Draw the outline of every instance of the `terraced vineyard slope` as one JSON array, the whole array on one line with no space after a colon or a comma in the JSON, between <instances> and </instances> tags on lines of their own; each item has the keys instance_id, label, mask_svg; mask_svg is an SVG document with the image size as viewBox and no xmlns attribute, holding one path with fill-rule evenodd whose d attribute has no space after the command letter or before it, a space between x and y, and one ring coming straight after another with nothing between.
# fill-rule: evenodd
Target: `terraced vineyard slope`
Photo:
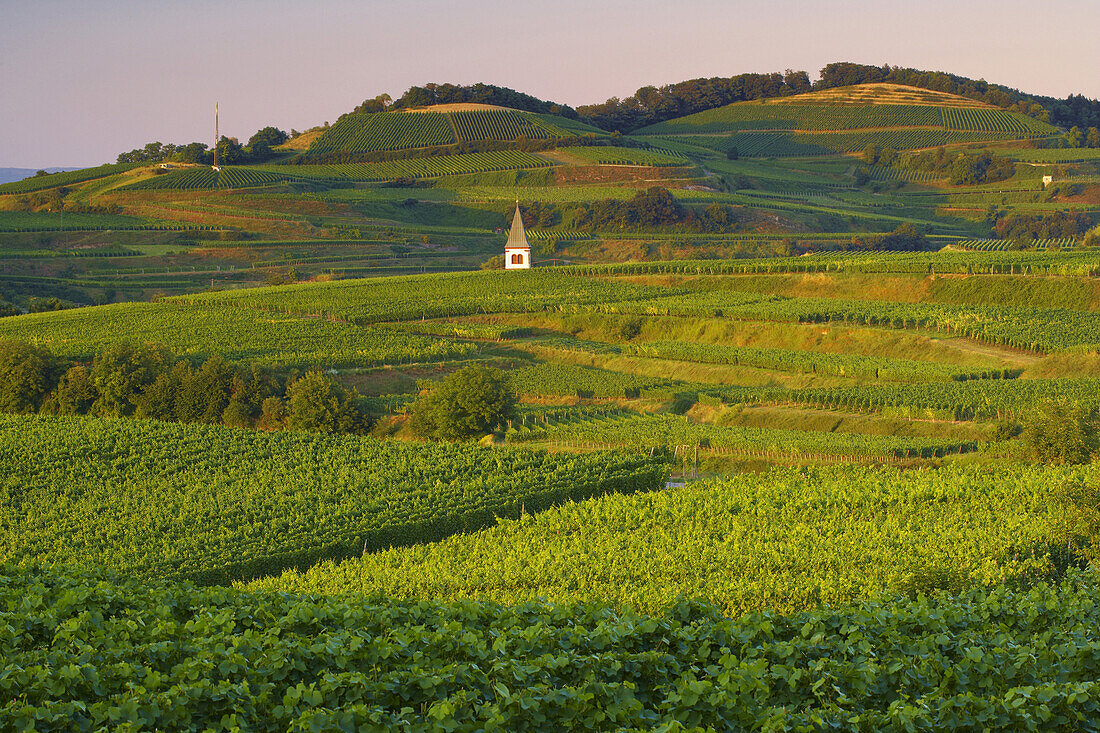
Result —
<instances>
[{"instance_id":1,"label":"terraced vineyard slope","mask_svg":"<svg viewBox=\"0 0 1100 733\"><path fill-rule=\"evenodd\" d=\"M813 155L856 152L871 144L903 150L955 144L1029 138L1057 134L1057 129L1044 122L961 97L892 85L868 85L815 92L783 98L740 102L645 127L633 133L643 139L654 136L664 139L682 139L724 152L734 149L747 156Z\"/></svg>"}]
</instances>

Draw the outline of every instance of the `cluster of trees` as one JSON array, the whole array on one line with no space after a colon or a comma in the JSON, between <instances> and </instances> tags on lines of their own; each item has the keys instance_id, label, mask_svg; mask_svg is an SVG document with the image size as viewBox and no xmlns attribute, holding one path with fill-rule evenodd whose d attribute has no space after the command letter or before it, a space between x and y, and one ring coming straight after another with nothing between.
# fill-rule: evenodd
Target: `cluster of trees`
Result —
<instances>
[{"instance_id":1,"label":"cluster of trees","mask_svg":"<svg viewBox=\"0 0 1100 733\"><path fill-rule=\"evenodd\" d=\"M680 204L668 189L657 186L636 193L633 198L623 201L612 199L579 204L564 213L563 217L571 228L592 230L633 229L659 229L673 226L680 231L703 232L731 232L741 220L733 207L716 204L711 204L698 211Z\"/></svg>"},{"instance_id":2,"label":"cluster of trees","mask_svg":"<svg viewBox=\"0 0 1100 733\"><path fill-rule=\"evenodd\" d=\"M1060 211L1036 213L1002 212L997 216L994 225L995 234L999 239L1018 240L1073 238L1085 233L1092 224L1088 215L1071 210L1067 212Z\"/></svg>"},{"instance_id":3,"label":"cluster of trees","mask_svg":"<svg viewBox=\"0 0 1100 733\"><path fill-rule=\"evenodd\" d=\"M533 96L508 88L482 83L470 85L440 84L430 83L422 87L412 86L398 99L389 106L389 96L384 94L357 107L355 111L381 111L388 106L397 109L455 103L476 103L500 106L541 114L552 114L574 119L578 117L577 112L569 106L539 99Z\"/></svg>"},{"instance_id":4,"label":"cluster of trees","mask_svg":"<svg viewBox=\"0 0 1100 733\"><path fill-rule=\"evenodd\" d=\"M913 224L905 223L896 228L893 232L885 235L857 235L847 242L841 242L837 248L841 251L930 251L936 249L940 246L930 241ZM791 248L790 254L798 253Z\"/></svg>"},{"instance_id":5,"label":"cluster of trees","mask_svg":"<svg viewBox=\"0 0 1100 733\"><path fill-rule=\"evenodd\" d=\"M910 68L903 68L886 64L880 67L846 62L837 62L826 65L820 72L820 79L814 86L815 90L869 83L891 83L912 86L962 96L980 101L1047 121L1053 120L1041 101L1011 88L942 72L926 71Z\"/></svg>"},{"instance_id":6,"label":"cluster of trees","mask_svg":"<svg viewBox=\"0 0 1100 733\"><path fill-rule=\"evenodd\" d=\"M964 96L1068 128L1100 127L1100 101L1088 99L1081 95L1071 95L1064 99L1024 94L1016 89L946 73L886 65L878 66L838 62L826 65L820 72L820 80L812 84L806 71L789 71L764 74L743 74L726 78L695 79L659 87L645 86L626 99L612 98L601 104L580 106L576 110L583 120L607 130L626 132L658 122L740 101L784 96L816 90L866 83L895 83Z\"/></svg>"},{"instance_id":7,"label":"cluster of trees","mask_svg":"<svg viewBox=\"0 0 1100 733\"><path fill-rule=\"evenodd\" d=\"M740 101L784 96L811 91L812 86L807 72L788 69L784 72L742 74L730 77L699 78L659 87L647 86L640 88L631 96L624 99L613 97L603 103L578 107L576 112L584 121L609 131L627 132L644 126Z\"/></svg>"},{"instance_id":8,"label":"cluster of trees","mask_svg":"<svg viewBox=\"0 0 1100 733\"><path fill-rule=\"evenodd\" d=\"M26 313L47 312L69 309L79 307L76 303L53 296L41 297L32 296L19 297L6 293L0 296L0 317L19 315Z\"/></svg>"},{"instance_id":9,"label":"cluster of trees","mask_svg":"<svg viewBox=\"0 0 1100 733\"><path fill-rule=\"evenodd\" d=\"M273 157L273 148L287 141L289 137L287 133L273 126L268 126L257 131L244 146L237 139L222 136L217 143L218 159L219 163L232 164L264 161ZM171 161L175 162L201 164L211 164L213 160L213 152L205 143L195 142L184 145L164 144L158 141L119 155L116 160L120 163L161 162Z\"/></svg>"},{"instance_id":10,"label":"cluster of trees","mask_svg":"<svg viewBox=\"0 0 1100 733\"><path fill-rule=\"evenodd\" d=\"M1100 130L1096 127L1089 127L1086 131L1077 126L1073 126L1067 133L1057 140L1058 146L1065 148L1100 148Z\"/></svg>"},{"instance_id":11,"label":"cluster of trees","mask_svg":"<svg viewBox=\"0 0 1100 733\"><path fill-rule=\"evenodd\" d=\"M432 390L419 397L412 407L410 426L414 433L421 437L442 440L464 440L481 437L503 429L515 416L517 397L505 372L481 365L472 365L464 368L450 375Z\"/></svg>"},{"instance_id":12,"label":"cluster of trees","mask_svg":"<svg viewBox=\"0 0 1100 733\"><path fill-rule=\"evenodd\" d=\"M254 365L239 365L214 356L199 364L176 357L162 345L117 343L104 349L88 364L66 364L44 347L20 341L0 341L0 412L62 414L144 418L181 422L198 422L233 426L330 432L365 432L372 421L358 406L358 394L344 390L316 370L286 379Z\"/></svg>"},{"instance_id":13,"label":"cluster of trees","mask_svg":"<svg viewBox=\"0 0 1100 733\"><path fill-rule=\"evenodd\" d=\"M1100 452L1100 415L1096 406L1065 400L1040 405L1032 422L1027 428L1025 438L1036 459L1044 463L1067 464L1087 464Z\"/></svg>"},{"instance_id":14,"label":"cluster of trees","mask_svg":"<svg viewBox=\"0 0 1100 733\"><path fill-rule=\"evenodd\" d=\"M891 149L886 149L877 155L872 162L920 171L946 174L953 185L970 185L1002 181L1012 177L1015 173L1015 163L1007 158L993 155L985 150L975 153L958 153L950 152L943 148L901 156ZM869 148L863 153L866 160L870 152Z\"/></svg>"},{"instance_id":15,"label":"cluster of trees","mask_svg":"<svg viewBox=\"0 0 1100 733\"><path fill-rule=\"evenodd\" d=\"M1063 99L1039 95L1029 95L1012 88L941 72L935 72L885 65L880 67L843 62L826 65L821 71L821 78L813 87L820 89L864 83L884 82L901 84L959 95L997 106L1010 111L1019 112L1065 128L1100 127L1100 100L1089 99L1081 95L1070 95Z\"/></svg>"},{"instance_id":16,"label":"cluster of trees","mask_svg":"<svg viewBox=\"0 0 1100 733\"><path fill-rule=\"evenodd\" d=\"M863 151L861 155L862 160L871 165L877 164L884 166L892 166L898 161L899 153L897 149L890 147L884 147L874 144L869 144Z\"/></svg>"}]
</instances>

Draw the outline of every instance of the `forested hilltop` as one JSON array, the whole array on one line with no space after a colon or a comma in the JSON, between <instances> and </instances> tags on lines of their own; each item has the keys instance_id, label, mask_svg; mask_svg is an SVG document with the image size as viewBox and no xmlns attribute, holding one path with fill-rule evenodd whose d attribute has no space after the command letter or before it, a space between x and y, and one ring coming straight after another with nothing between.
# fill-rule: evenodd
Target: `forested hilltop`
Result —
<instances>
[{"instance_id":1,"label":"forested hilltop","mask_svg":"<svg viewBox=\"0 0 1100 733\"><path fill-rule=\"evenodd\" d=\"M649 86L641 87L631 96L624 99L612 98L601 104L583 105L577 108L579 117L604 129L626 132L662 121L722 106L734 102L785 96L811 91L870 83L894 83L953 94L984 102L1002 108L1027 114L1063 127L1100 127L1100 101L1088 99L1081 95L1071 95L1064 100L1040 95L1028 94L1005 86L938 71L929 71L886 65L882 67L835 61L821 69L819 80L812 83L807 72L789 70L765 74L749 73L726 77L699 78L659 87Z\"/></svg>"}]
</instances>

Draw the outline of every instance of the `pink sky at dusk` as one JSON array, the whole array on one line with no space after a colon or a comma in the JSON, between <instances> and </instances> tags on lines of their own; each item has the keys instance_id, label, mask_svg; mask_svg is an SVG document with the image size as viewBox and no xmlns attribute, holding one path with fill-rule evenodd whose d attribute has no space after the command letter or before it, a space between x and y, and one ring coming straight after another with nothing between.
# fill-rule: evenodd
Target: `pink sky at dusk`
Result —
<instances>
[{"instance_id":1,"label":"pink sky at dusk","mask_svg":"<svg viewBox=\"0 0 1100 733\"><path fill-rule=\"evenodd\" d=\"M754 2L699 0L676 2L572 0L541 2L394 0L293 2L289 0L197 1L0 0L0 167L79 166L113 162L118 153L155 141L181 143L212 140L213 103L220 102L222 133L245 139L263 125L302 129L333 120L363 100L385 91L396 97L411 85L431 82L492 83L574 106L631 95L636 88L696 78L804 68L814 80L826 62L849 61L945 71L1044 95L1100 97L1100 4L1090 0L942 2L843 0Z\"/></svg>"}]
</instances>

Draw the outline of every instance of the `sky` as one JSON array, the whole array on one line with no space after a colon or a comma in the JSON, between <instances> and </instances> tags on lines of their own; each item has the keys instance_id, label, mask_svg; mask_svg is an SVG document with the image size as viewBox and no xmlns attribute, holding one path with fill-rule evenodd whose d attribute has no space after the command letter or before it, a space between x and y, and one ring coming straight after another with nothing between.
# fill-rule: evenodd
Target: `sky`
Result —
<instances>
[{"instance_id":1,"label":"sky","mask_svg":"<svg viewBox=\"0 0 1100 733\"><path fill-rule=\"evenodd\" d=\"M0 0L0 167L86 166L114 161L118 154L156 140L166 143L213 142L213 105L220 104L221 133L244 140L264 126L303 130L330 120L384 91L396 98L410 86L432 82L493 83L573 106L629 96L641 86L749 72L806 70L814 80L825 63L844 61L945 71L1044 95L1100 97L1100 3L1095 0L953 0L751 0L533 0L220 0Z\"/></svg>"}]
</instances>

